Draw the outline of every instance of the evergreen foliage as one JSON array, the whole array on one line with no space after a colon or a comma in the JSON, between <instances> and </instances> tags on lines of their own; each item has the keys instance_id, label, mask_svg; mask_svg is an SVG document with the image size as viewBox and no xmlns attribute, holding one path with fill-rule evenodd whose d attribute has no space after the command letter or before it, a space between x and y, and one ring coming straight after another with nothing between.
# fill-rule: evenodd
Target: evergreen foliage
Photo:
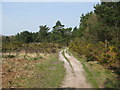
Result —
<instances>
[{"instance_id":1,"label":"evergreen foliage","mask_svg":"<svg viewBox=\"0 0 120 90\"><path fill-rule=\"evenodd\" d=\"M12 36L2 36L3 47L3 51L7 50L16 50L17 47L22 47L28 43L26 47L31 46L29 46L31 42L38 43L44 43L40 45L40 46L44 47L46 46L47 48L47 45L52 47L56 44L64 46L69 46L70 49L74 51L80 55L85 55L87 61L97 61L102 64L109 68L116 68L117 72L120 73L120 28L120 1L118 2L101 2L101 4L97 4L97 5L93 7L95 8L94 12L87 13L86 15L82 14L81 17L79 27L74 27L73 29L69 27L70 28L65 28L65 24L64 26L60 21L57 21L55 25L53 27L51 32L50 29L47 25L39 26L40 30L37 32L31 33L33 32L25 31L21 32L16 35ZM37 48L37 44L33 44L35 50L35 48L39 49L39 48L39 44ZM55 52L54 50L50 52ZM46 45L46 43L50 43L48 44ZM59 46L57 47L62 47L60 46Z\"/></svg>"}]
</instances>

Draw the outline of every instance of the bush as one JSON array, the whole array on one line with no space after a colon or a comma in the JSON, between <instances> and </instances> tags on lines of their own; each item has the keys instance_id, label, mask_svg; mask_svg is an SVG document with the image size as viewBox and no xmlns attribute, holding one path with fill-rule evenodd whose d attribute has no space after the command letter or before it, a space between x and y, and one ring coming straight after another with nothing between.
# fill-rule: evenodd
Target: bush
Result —
<instances>
[{"instance_id":1,"label":"bush","mask_svg":"<svg viewBox=\"0 0 120 90\"><path fill-rule=\"evenodd\" d=\"M2 58L14 58L16 56L14 55L3 55Z\"/></svg>"}]
</instances>

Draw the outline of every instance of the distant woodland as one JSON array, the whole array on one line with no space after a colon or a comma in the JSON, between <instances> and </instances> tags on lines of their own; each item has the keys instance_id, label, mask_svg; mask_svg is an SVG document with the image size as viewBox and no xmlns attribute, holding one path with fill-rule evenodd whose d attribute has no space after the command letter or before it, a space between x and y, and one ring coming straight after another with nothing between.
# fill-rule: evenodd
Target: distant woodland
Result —
<instances>
[{"instance_id":1,"label":"distant woodland","mask_svg":"<svg viewBox=\"0 0 120 90\"><path fill-rule=\"evenodd\" d=\"M97 61L101 64L107 68L114 70L119 76L120 74L120 2L101 2L101 4L96 4L98 5L94 6L95 10L88 13L84 15L83 13L80 17L80 22L79 27L70 28L72 27L65 28L65 25L64 25L58 20L54 26L52 27L52 31L50 31L50 29L47 25L43 25L39 26L39 31L37 32L33 32L25 31L15 34L17 35L11 36L2 36L2 51L5 52L9 52L14 51L18 52L22 49L28 50L28 49L32 51L33 50L38 50L42 52L47 52L51 53L51 52L55 53L55 48L69 47L69 49L75 52L79 55L83 55L86 57L87 61ZM43 48L49 48L48 50L44 51L45 49Z\"/></svg>"}]
</instances>

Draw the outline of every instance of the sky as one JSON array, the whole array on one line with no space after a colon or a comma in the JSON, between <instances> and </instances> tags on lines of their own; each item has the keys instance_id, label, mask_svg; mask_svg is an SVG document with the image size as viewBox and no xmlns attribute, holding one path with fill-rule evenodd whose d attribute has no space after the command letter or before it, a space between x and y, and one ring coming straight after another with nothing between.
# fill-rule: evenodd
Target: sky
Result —
<instances>
[{"instance_id":1,"label":"sky","mask_svg":"<svg viewBox=\"0 0 120 90\"><path fill-rule=\"evenodd\" d=\"M32 32L38 32L39 30L39 26L42 25L46 25L52 29L52 28L59 19L64 26L65 24L65 27L70 27L74 28L76 25L78 28L80 21L80 17L82 13L85 14L89 12L94 10L94 5L99 3L97 2L2 2L2 35L14 35L18 33L26 30Z\"/></svg>"}]
</instances>

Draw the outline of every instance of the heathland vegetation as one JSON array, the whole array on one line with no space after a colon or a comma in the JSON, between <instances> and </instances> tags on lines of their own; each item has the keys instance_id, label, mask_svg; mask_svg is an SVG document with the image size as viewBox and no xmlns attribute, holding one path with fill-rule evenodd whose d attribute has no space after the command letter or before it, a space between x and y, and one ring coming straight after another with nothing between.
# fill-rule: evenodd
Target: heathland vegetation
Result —
<instances>
[{"instance_id":1,"label":"heathland vegetation","mask_svg":"<svg viewBox=\"0 0 120 90\"><path fill-rule=\"evenodd\" d=\"M31 33L33 32L25 31L21 32L13 36L2 36L2 47L1 49L3 54L1 58L9 60L16 57L16 58L20 58L25 59L29 61L33 61L38 60L40 59L44 61L46 59L46 55L51 56L48 54L55 54L63 47L69 47L70 51L75 53L80 59L81 55L87 63L92 62L96 62L104 67L106 69L111 70L113 71L111 72L116 74L116 81L113 81L108 78L105 80L108 80L104 83L109 86L102 86L105 87L120 87L120 36L120 2L101 2L101 4L96 4L98 5L94 6L95 10L88 13L84 15L83 13L81 17L80 18L80 22L79 27L70 28L65 28L65 25L64 25L58 20L54 26L52 27L52 31L50 31L50 29L47 25L43 25L39 26L40 30L37 32ZM41 72L45 73L49 73L47 72L43 72L42 69L45 68L45 69L49 67L46 67L42 66L50 61L46 62L43 64L36 67L41 68ZM64 74L60 69L60 67L64 70L61 63L57 61L60 65L61 66L54 66L58 68L56 69L60 71L58 72L59 75L61 71ZM56 86L59 86L60 80L58 80L58 82ZM57 59L56 58L51 61L51 63L55 61ZM26 66L25 67L29 69L32 67ZM44 85L40 85L43 86L49 87L49 84L48 86ZM30 53L34 53L32 57ZM12 72L14 71L8 70L8 72ZM60 76L61 80L64 76ZM3 69L7 67L8 66L4 66ZM53 76L51 75L50 79ZM54 67L50 69L54 69ZM14 82L10 82L8 83L12 83ZM43 56L41 54L42 52Z\"/></svg>"}]
</instances>

